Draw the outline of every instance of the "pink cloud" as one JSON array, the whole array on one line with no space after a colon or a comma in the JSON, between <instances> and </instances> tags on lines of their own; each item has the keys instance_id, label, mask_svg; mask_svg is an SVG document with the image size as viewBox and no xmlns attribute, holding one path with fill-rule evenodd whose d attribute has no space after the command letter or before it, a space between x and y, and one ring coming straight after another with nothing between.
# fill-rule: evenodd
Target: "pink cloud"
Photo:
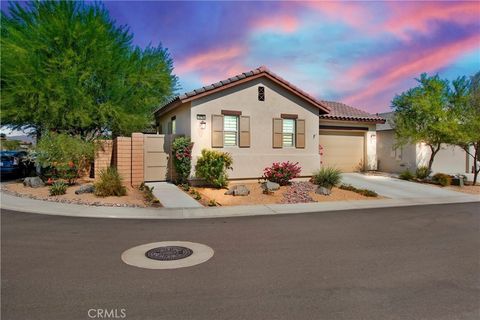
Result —
<instances>
[{"instance_id":1,"label":"pink cloud","mask_svg":"<svg viewBox=\"0 0 480 320\"><path fill-rule=\"evenodd\" d=\"M327 1L320 1L316 2L309 2L301 3L309 9L312 9L320 13L329 19L336 21L342 21L342 22L360 29L368 30L372 27L369 24L373 17L373 13L368 10L368 6L364 3Z\"/></svg>"},{"instance_id":2,"label":"pink cloud","mask_svg":"<svg viewBox=\"0 0 480 320\"><path fill-rule=\"evenodd\" d=\"M428 34L432 29L430 22L435 21L453 21L458 24L466 24L478 21L480 14L480 2L458 2L454 3L436 2L415 2L414 5L407 3L394 3L388 4L392 13L391 17L385 22L383 29L396 35L402 38L407 38L407 31L414 31Z\"/></svg>"},{"instance_id":3,"label":"pink cloud","mask_svg":"<svg viewBox=\"0 0 480 320\"><path fill-rule=\"evenodd\" d=\"M242 46L233 46L226 48L215 48L188 57L184 60L179 62L174 71L180 75L190 73L196 73L204 85L215 82L237 74L243 72L248 69L241 63L242 57L246 56L246 49Z\"/></svg>"},{"instance_id":4,"label":"pink cloud","mask_svg":"<svg viewBox=\"0 0 480 320\"><path fill-rule=\"evenodd\" d=\"M271 16L267 17L254 22L253 27L256 31L269 30L281 31L285 33L291 33L295 32L298 28L300 22L297 18L292 15L285 15L281 14L283 15Z\"/></svg>"},{"instance_id":5,"label":"pink cloud","mask_svg":"<svg viewBox=\"0 0 480 320\"><path fill-rule=\"evenodd\" d=\"M356 105L364 105L369 101L374 100L375 96L379 95L388 90L394 89L397 85L406 79L413 78L423 72L433 72L447 65L464 53L480 47L480 35L477 34L468 38L448 44L438 48L431 48L421 53L420 55L409 52L401 52L388 56L384 57L380 60L376 59L368 62L362 62L362 66L352 68L345 76L351 81L359 81L361 77L365 75L369 68L384 70L375 80L368 82L368 87L357 93L344 98L344 102ZM403 55L404 59L400 59ZM386 64L387 60L390 63Z\"/></svg>"}]
</instances>

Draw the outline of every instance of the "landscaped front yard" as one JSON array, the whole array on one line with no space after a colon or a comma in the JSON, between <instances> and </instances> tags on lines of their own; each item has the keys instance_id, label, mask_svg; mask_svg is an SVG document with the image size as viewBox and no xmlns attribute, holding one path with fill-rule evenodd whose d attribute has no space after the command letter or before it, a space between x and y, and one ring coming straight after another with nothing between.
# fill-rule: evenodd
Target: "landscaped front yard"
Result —
<instances>
[{"instance_id":1,"label":"landscaped front yard","mask_svg":"<svg viewBox=\"0 0 480 320\"><path fill-rule=\"evenodd\" d=\"M250 190L250 194L246 196L225 195L226 189L221 189L201 187L191 187L191 189L197 191L201 197L198 201L206 206L213 204L213 200L218 205L224 206L245 205L272 204L299 203L334 201L357 200L365 200L378 199L382 197L368 197L352 191L344 190L334 187L330 195L326 196L315 193L317 186L307 181L299 181L287 186L281 186L279 190L275 191L271 194L267 194L263 193L260 183L256 182L243 183L233 182L229 183L229 187L237 185L244 185ZM190 190L189 194L194 196Z\"/></svg>"},{"instance_id":2,"label":"landscaped front yard","mask_svg":"<svg viewBox=\"0 0 480 320\"><path fill-rule=\"evenodd\" d=\"M67 187L65 195L50 196L49 186L39 187L35 188L24 186L22 182L12 182L4 184L2 188L6 192L17 196L49 201L90 205L103 206L117 206L121 207L125 206L138 207L146 207L145 197L143 192L138 189L131 187L127 187L127 195L118 197L117 196L101 197L96 196L92 193L75 194L75 192L79 187L88 183L93 183L93 179L80 179L75 186Z\"/></svg>"}]
</instances>

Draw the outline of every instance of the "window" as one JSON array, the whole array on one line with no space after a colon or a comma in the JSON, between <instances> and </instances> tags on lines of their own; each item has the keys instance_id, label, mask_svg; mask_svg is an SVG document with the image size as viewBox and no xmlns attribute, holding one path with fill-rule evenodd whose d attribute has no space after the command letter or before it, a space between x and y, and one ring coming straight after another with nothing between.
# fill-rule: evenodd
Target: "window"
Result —
<instances>
[{"instance_id":1,"label":"window","mask_svg":"<svg viewBox=\"0 0 480 320\"><path fill-rule=\"evenodd\" d=\"M295 125L295 119L283 119L283 131L282 133L283 147L294 147Z\"/></svg>"},{"instance_id":2,"label":"window","mask_svg":"<svg viewBox=\"0 0 480 320\"><path fill-rule=\"evenodd\" d=\"M258 100L260 101L264 101L265 99L265 88L263 86L259 86L258 89Z\"/></svg>"},{"instance_id":3,"label":"window","mask_svg":"<svg viewBox=\"0 0 480 320\"><path fill-rule=\"evenodd\" d=\"M236 146L237 144L238 122L238 116L229 115L225 115L224 118L224 146Z\"/></svg>"}]
</instances>

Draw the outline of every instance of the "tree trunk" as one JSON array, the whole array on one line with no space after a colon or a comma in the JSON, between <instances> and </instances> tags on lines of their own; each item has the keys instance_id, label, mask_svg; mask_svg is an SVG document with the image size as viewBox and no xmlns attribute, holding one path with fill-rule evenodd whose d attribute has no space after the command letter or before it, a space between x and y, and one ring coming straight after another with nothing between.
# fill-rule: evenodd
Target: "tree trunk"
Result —
<instances>
[{"instance_id":1,"label":"tree trunk","mask_svg":"<svg viewBox=\"0 0 480 320\"><path fill-rule=\"evenodd\" d=\"M428 171L431 172L432 172L432 168L434 160L435 157L439 150L440 150L441 145L440 143L435 146L431 145L427 145L430 147L431 151L430 160L429 158L428 167Z\"/></svg>"},{"instance_id":2,"label":"tree trunk","mask_svg":"<svg viewBox=\"0 0 480 320\"><path fill-rule=\"evenodd\" d=\"M478 165L479 157L479 152L480 142L478 142L473 144L474 148L474 161L473 166L474 172L473 185L476 185L479 172L480 172L480 169Z\"/></svg>"}]
</instances>

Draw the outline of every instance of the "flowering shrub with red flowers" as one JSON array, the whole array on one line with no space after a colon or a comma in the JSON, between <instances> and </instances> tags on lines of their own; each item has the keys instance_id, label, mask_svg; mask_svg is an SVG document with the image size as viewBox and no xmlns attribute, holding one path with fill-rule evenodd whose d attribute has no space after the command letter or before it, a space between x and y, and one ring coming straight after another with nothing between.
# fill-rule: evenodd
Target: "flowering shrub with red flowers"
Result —
<instances>
[{"instance_id":1,"label":"flowering shrub with red flowers","mask_svg":"<svg viewBox=\"0 0 480 320\"><path fill-rule=\"evenodd\" d=\"M281 163L277 162L273 163L271 167L264 168L264 172L263 177L267 180L277 183L281 185L285 185L289 184L290 180L294 178L298 177L301 171L301 167L298 166L298 162L295 163L287 161Z\"/></svg>"},{"instance_id":2,"label":"flowering shrub with red flowers","mask_svg":"<svg viewBox=\"0 0 480 320\"><path fill-rule=\"evenodd\" d=\"M172 142L173 161L177 175L177 183L183 184L188 182L191 170L191 163L193 143L188 137L178 137Z\"/></svg>"}]
</instances>

